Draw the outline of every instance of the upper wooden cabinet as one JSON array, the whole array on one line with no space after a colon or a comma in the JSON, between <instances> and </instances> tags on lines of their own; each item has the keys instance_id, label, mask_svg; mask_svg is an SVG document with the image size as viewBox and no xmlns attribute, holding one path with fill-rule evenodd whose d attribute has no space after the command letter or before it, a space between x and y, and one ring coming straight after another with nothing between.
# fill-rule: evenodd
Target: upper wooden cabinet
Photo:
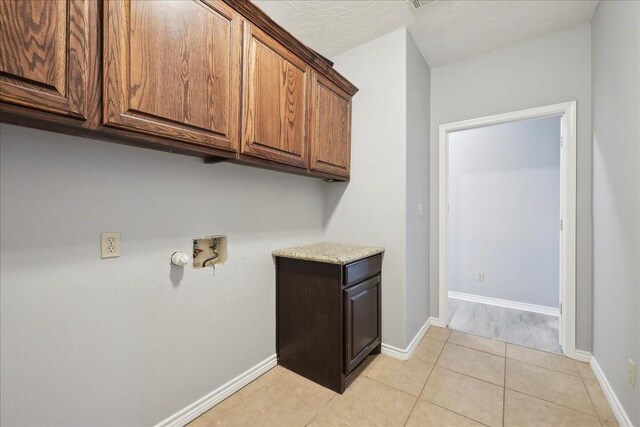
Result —
<instances>
[{"instance_id":1,"label":"upper wooden cabinet","mask_svg":"<svg viewBox=\"0 0 640 427\"><path fill-rule=\"evenodd\" d=\"M310 132L310 149L311 153L310 164L310 169L337 175L348 177L350 172L351 100L351 96L322 75L314 74L312 96L312 102Z\"/></svg>"},{"instance_id":2,"label":"upper wooden cabinet","mask_svg":"<svg viewBox=\"0 0 640 427\"><path fill-rule=\"evenodd\" d=\"M55 0L45 1L23 0L1 0L0 5L0 100L2 101L83 119L86 113L88 46L89 27L88 22L88 0Z\"/></svg>"},{"instance_id":3,"label":"upper wooden cabinet","mask_svg":"<svg viewBox=\"0 0 640 427\"><path fill-rule=\"evenodd\" d=\"M244 65L243 106L243 120L242 153L294 166L307 167L308 115L308 105L311 77L310 67L278 42L253 25L245 24L244 39L245 48Z\"/></svg>"},{"instance_id":4,"label":"upper wooden cabinet","mask_svg":"<svg viewBox=\"0 0 640 427\"><path fill-rule=\"evenodd\" d=\"M104 123L110 125L234 151L238 148L240 88L241 24L239 15L225 3L213 0L152 1L146 0L111 0L105 2L104 49Z\"/></svg>"},{"instance_id":5,"label":"upper wooden cabinet","mask_svg":"<svg viewBox=\"0 0 640 427\"><path fill-rule=\"evenodd\" d=\"M226 161L335 180L348 180L350 167L351 98L358 89L334 69L331 62L303 44L271 19L250 0L0 0L0 121L9 123L201 157L208 163Z\"/></svg>"}]
</instances>

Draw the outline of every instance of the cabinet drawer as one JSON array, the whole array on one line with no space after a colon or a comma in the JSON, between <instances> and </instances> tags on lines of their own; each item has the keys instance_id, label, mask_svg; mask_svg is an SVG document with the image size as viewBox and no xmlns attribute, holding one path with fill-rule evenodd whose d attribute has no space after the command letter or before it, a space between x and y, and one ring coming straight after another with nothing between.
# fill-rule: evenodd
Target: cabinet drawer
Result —
<instances>
[{"instance_id":1,"label":"cabinet drawer","mask_svg":"<svg viewBox=\"0 0 640 427\"><path fill-rule=\"evenodd\" d=\"M345 342L345 374L351 372L380 342L380 274L359 284L344 290Z\"/></svg>"},{"instance_id":2,"label":"cabinet drawer","mask_svg":"<svg viewBox=\"0 0 640 427\"><path fill-rule=\"evenodd\" d=\"M378 254L371 257L346 265L344 274L345 280L344 282L346 287L352 286L370 277L372 277L380 273L381 269L382 255Z\"/></svg>"}]
</instances>

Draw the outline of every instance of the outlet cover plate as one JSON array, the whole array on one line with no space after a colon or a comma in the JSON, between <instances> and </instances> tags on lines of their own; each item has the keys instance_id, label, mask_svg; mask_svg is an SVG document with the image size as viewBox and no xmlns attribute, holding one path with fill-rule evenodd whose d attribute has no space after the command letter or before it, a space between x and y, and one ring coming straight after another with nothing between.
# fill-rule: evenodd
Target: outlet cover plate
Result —
<instances>
[{"instance_id":1,"label":"outlet cover plate","mask_svg":"<svg viewBox=\"0 0 640 427\"><path fill-rule=\"evenodd\" d=\"M103 259L108 258L120 257L120 232L105 232L101 234L101 256Z\"/></svg>"}]
</instances>

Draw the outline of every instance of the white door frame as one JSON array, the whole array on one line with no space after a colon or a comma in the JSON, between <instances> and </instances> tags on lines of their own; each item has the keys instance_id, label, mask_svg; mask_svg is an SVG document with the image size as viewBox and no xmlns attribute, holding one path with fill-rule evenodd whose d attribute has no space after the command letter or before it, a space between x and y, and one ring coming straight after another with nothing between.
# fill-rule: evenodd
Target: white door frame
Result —
<instances>
[{"instance_id":1,"label":"white door frame","mask_svg":"<svg viewBox=\"0 0 640 427\"><path fill-rule=\"evenodd\" d=\"M439 323L442 327L448 324L447 288L448 217L448 132L461 130L526 119L554 116L561 116L561 130L562 138L560 176L560 203L562 226L560 237L560 288L562 313L560 319L560 343L566 356L575 358L575 323L576 265L576 173L577 169L576 150L576 101L563 103L457 122L440 125L439 130Z\"/></svg>"}]
</instances>

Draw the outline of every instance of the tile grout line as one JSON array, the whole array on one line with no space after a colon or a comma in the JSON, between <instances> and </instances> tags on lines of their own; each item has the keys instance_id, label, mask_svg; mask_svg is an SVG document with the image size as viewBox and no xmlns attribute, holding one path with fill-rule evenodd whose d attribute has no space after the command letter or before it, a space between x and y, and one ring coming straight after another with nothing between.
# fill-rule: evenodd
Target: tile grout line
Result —
<instances>
[{"instance_id":1,"label":"tile grout line","mask_svg":"<svg viewBox=\"0 0 640 427\"><path fill-rule=\"evenodd\" d=\"M324 410L329 404L332 401L340 394L333 392L333 395L323 404L317 406L313 405L316 410L310 419L305 425L305 427L312 423L315 418L320 414L325 413ZM305 381L307 381L317 385L319 385L311 380L285 368L281 368L290 372L294 375L299 377ZM351 424L345 420L337 416L332 414L328 414L338 419L351 427ZM274 378L269 381L270 382L274 381L278 378ZM325 388L327 387L321 386L319 386Z\"/></svg>"},{"instance_id":2,"label":"tile grout line","mask_svg":"<svg viewBox=\"0 0 640 427\"><path fill-rule=\"evenodd\" d=\"M596 415L590 414L575 408L570 407L560 403L549 400L518 390L506 386L506 371L505 374L505 382L504 386L506 395L506 389L508 389L525 395L534 398L557 405L564 408L568 409L587 415L594 416L600 420L602 419L598 414L590 394L589 393L584 382L585 378L580 374L578 369L578 375L574 375L563 371L559 371L547 368L517 359L505 357L506 360L511 360L531 366L537 367L556 374L564 374L572 377L576 377L580 378ZM566 358L572 361L574 365L578 362L574 359ZM506 370L506 361L505 363L505 372ZM532 349L538 351L542 350Z\"/></svg>"},{"instance_id":3,"label":"tile grout line","mask_svg":"<svg viewBox=\"0 0 640 427\"><path fill-rule=\"evenodd\" d=\"M574 362L577 360L567 357L566 355L538 349L536 348L514 343L507 341L497 339L458 330L451 329L452 333L456 332L467 335L501 343L505 344L505 355L503 356L497 355L494 353L487 352L487 351L468 346L463 344L451 342L451 344L461 346L479 351L490 354L502 357L506 357L507 350L507 346L510 345L523 348L529 350L543 353L547 355L554 356L567 359ZM511 359L514 360L519 360L517 359Z\"/></svg>"},{"instance_id":4,"label":"tile grout line","mask_svg":"<svg viewBox=\"0 0 640 427\"><path fill-rule=\"evenodd\" d=\"M466 349L474 350L479 352L493 356L505 358L506 356L506 346L505 349L505 356L500 355L483 350L472 347L463 344L451 342L446 341L445 344L448 344L456 346L465 348Z\"/></svg>"},{"instance_id":5,"label":"tile grout line","mask_svg":"<svg viewBox=\"0 0 640 427\"><path fill-rule=\"evenodd\" d=\"M539 366L535 365L515 359L508 358L506 357L502 357L505 361L505 374L503 386L496 384L480 378L475 377L471 375L457 371L457 370L441 366L438 367L455 373L467 377L495 386L500 387L504 389L503 394L503 412L504 410L504 397L506 394L506 389L508 389L525 395L534 398L557 405L564 408L568 409L587 415L594 416L594 414L590 414L574 408L564 405L560 403L549 400L527 393L517 390L511 388L506 386L506 370L507 360L513 360L517 362L543 369L544 369L555 374L559 373L575 377L574 375L568 374L564 372L556 371ZM443 348L439 354L434 365L434 370L444 348L444 345ZM449 409L448 410L462 416L465 416ZM426 386L426 382L424 387L423 385L423 391ZM443 342L448 344L448 340ZM595 416L598 418L597 413ZM442 342L442 340L438 340ZM431 373L429 377L430 379Z\"/></svg>"},{"instance_id":6,"label":"tile grout line","mask_svg":"<svg viewBox=\"0 0 640 427\"><path fill-rule=\"evenodd\" d=\"M449 342L448 340L445 342L455 345L482 352L488 354L500 357L506 357L506 348L508 343L504 341L499 340L485 337L479 335L475 335L460 331L456 330L451 332L456 332L474 337L485 339L491 341L493 341L504 344L504 355L501 355L489 352L485 350L480 349L463 344L455 342Z\"/></svg>"},{"instance_id":7,"label":"tile grout line","mask_svg":"<svg viewBox=\"0 0 640 427\"><path fill-rule=\"evenodd\" d=\"M394 386L383 382L365 375L366 378L372 381L385 386L393 389L407 395L411 397L416 397L416 396L404 390L398 388ZM403 361L401 362L405 362L407 361Z\"/></svg>"},{"instance_id":8,"label":"tile grout line","mask_svg":"<svg viewBox=\"0 0 640 427\"><path fill-rule=\"evenodd\" d=\"M567 406L560 403L545 399L534 395L510 388L507 388L511 391L533 398L549 403L553 404L557 406L577 412L581 414L587 415L593 417L599 418L597 414L592 414L584 412L578 409Z\"/></svg>"},{"instance_id":9,"label":"tile grout line","mask_svg":"<svg viewBox=\"0 0 640 427\"><path fill-rule=\"evenodd\" d=\"M459 375L462 375L469 378L497 387L504 388L503 386L491 382L480 378L475 377L471 375L460 372L450 368L444 367L440 365L439 368L442 369L452 372Z\"/></svg>"},{"instance_id":10,"label":"tile grout line","mask_svg":"<svg viewBox=\"0 0 640 427\"><path fill-rule=\"evenodd\" d=\"M586 385L585 378L580 375L581 380L592 406L598 420L598 421L602 427L603 423L603 421L602 423L603 418L601 418L599 414L593 399ZM608 403L607 401L607 405L609 405ZM615 414L614 417L615 419ZM616 421L617 423L617 418Z\"/></svg>"},{"instance_id":11,"label":"tile grout line","mask_svg":"<svg viewBox=\"0 0 640 427\"><path fill-rule=\"evenodd\" d=\"M444 344L441 350L438 355L431 371L421 390L415 403L405 422L404 426L406 426L411 415L415 409L415 407L420 400L438 407L469 420L482 425L488 426L482 422L459 413L449 408L439 405L436 403L427 400L420 397L425 389L428 382L444 349ZM497 386L498 385L464 374L463 374L441 366L438 366L439 368L451 371L472 378ZM439 341L444 342L446 346L451 335L451 332L445 341L439 340L433 338L429 338Z\"/></svg>"},{"instance_id":12,"label":"tile grout line","mask_svg":"<svg viewBox=\"0 0 640 427\"><path fill-rule=\"evenodd\" d=\"M578 371L578 375L571 374L565 371L561 371L553 369L548 368L538 365L510 357L507 356L506 345L511 344L507 342L498 340L493 341L504 343L505 345L505 354L504 356L489 352L462 344L458 343L450 342L446 341L445 343L458 346L477 351L487 354L511 360L515 360L519 362L545 369L551 371L573 376L580 376ZM575 362L575 360L562 355L559 355L554 353L546 352L532 348L524 346L518 346L529 350L538 351L554 356L563 357L571 361ZM494 340L489 338L485 338L489 340Z\"/></svg>"},{"instance_id":13,"label":"tile grout line","mask_svg":"<svg viewBox=\"0 0 640 427\"><path fill-rule=\"evenodd\" d=\"M468 349L478 351L490 355L502 358L506 360L513 360L527 365L532 366L546 370L554 373L558 373L571 376L572 377L582 377L579 373L579 371L577 375L571 374L565 371L561 371L548 368L538 365L517 359L506 356L506 348L505 351L505 356L498 355L474 348L470 347L464 345L446 341L445 344L449 344L454 345ZM482 381L489 382L480 378L474 377L467 374L463 374L465 375L482 380ZM576 361L567 357L567 359L574 362ZM455 372L462 373L452 369L449 369ZM528 347L523 347L528 349Z\"/></svg>"},{"instance_id":14,"label":"tile grout line","mask_svg":"<svg viewBox=\"0 0 640 427\"><path fill-rule=\"evenodd\" d=\"M205 416L206 414L211 413L222 404L228 401L233 397L237 397L237 394L248 387L252 384L261 379L266 375L270 373L275 369L277 369L279 365L276 365L271 368L258 377L253 380L219 402L215 405L192 420L186 425L188 425ZM238 402L238 406L239 405L243 404L248 398L268 385L276 379L271 377L271 379L265 380L263 385L257 388L249 393Z\"/></svg>"},{"instance_id":15,"label":"tile grout line","mask_svg":"<svg viewBox=\"0 0 640 427\"><path fill-rule=\"evenodd\" d=\"M563 404L546 399L539 396L534 395L518 390L511 388L506 386L506 374L505 377L505 394L507 389L524 395L530 397L562 407L567 409L572 410L585 415L594 416L599 419L593 403L584 383L584 379L580 376L579 377L584 387L590 402L594 410L595 415L584 412L578 409L567 406ZM508 360L512 360L532 366L540 368L555 373L562 373L564 372L555 371L535 365L530 364L516 359L506 359ZM573 377L575 376L569 374L565 374ZM506 362L505 364L505 370L506 368Z\"/></svg>"},{"instance_id":16,"label":"tile grout line","mask_svg":"<svg viewBox=\"0 0 640 427\"><path fill-rule=\"evenodd\" d=\"M443 369L445 369L474 379L479 380L492 385L504 388L504 378L502 385L494 383L485 379L474 376L467 373L461 372L453 368L440 365L439 367ZM499 358L505 359L505 367L506 365L506 359L501 356L493 355ZM442 352L440 353L444 352L444 346ZM463 347L466 348L468 347ZM438 359L439 361L439 356Z\"/></svg>"},{"instance_id":17,"label":"tile grout line","mask_svg":"<svg viewBox=\"0 0 640 427\"><path fill-rule=\"evenodd\" d=\"M309 419L308 422L304 423L305 427L312 423L316 416L322 413L324 408L335 398L336 393L333 391L334 395L329 398L324 404L316 405L302 399L301 400L306 403L312 405L315 410ZM285 368L281 368L291 373L295 377L299 377L301 381L311 382L312 384L316 385L318 384L314 382L301 375L289 370ZM278 380L278 377L271 379L264 385L247 396L244 400L248 399L252 395L270 384ZM350 424L338 417L336 417L350 426ZM282 376L282 374L279 375Z\"/></svg>"},{"instance_id":18,"label":"tile grout line","mask_svg":"<svg viewBox=\"0 0 640 427\"><path fill-rule=\"evenodd\" d=\"M502 426L505 427L505 423L506 401L506 389L507 367L506 348L506 344L505 347L504 367L503 384L503 398L502 419Z\"/></svg>"},{"instance_id":19,"label":"tile grout line","mask_svg":"<svg viewBox=\"0 0 640 427\"><path fill-rule=\"evenodd\" d=\"M441 355L444 350L445 345L448 343L451 336L451 332L447 338L444 342L445 344L442 348L436 359L433 366L434 366L422 389L414 407L416 406L418 401L421 400L420 396L426 387L428 381L435 368L438 361ZM453 410L424 399L422 399L424 401L438 407L467 419L485 426L487 425L482 422L459 413ZM483 381L489 384L496 385L486 381L464 374L458 372L438 365L439 368L451 371L465 376ZM506 349L505 352L506 354ZM413 408L412 411L413 413ZM408 423L408 418L407 421Z\"/></svg>"},{"instance_id":20,"label":"tile grout line","mask_svg":"<svg viewBox=\"0 0 640 427\"><path fill-rule=\"evenodd\" d=\"M482 379L471 376L451 369L440 366L438 366L439 368L453 372L457 374L465 376L495 386L500 387L500 386L496 384L486 381ZM435 405L442 408L455 414L471 420L478 423L485 425L487 425L477 420L464 415L445 407L436 404L425 399L423 399L424 401ZM434 364L434 370L443 351L445 346L449 341L451 334L451 332L445 341L443 346ZM420 394L421 395L425 388L428 381L426 381ZM505 357L502 357L506 359L506 346L505 347ZM504 386L503 389L503 399L504 397ZM503 408L503 418L504 416L504 406ZM505 367L506 365L506 360L505 361ZM496 357L501 357L500 355ZM429 379L431 375L430 372ZM450 331L454 331L450 329ZM420 396L418 399L420 400Z\"/></svg>"},{"instance_id":21,"label":"tile grout line","mask_svg":"<svg viewBox=\"0 0 640 427\"><path fill-rule=\"evenodd\" d=\"M431 370L417 397L417 398L403 425L406 426L420 398L436 366L436 364L439 359L441 354L444 349L444 345L446 345L451 334L451 331L444 342L445 343L440 350ZM426 338L426 333L424 338L422 339ZM418 345L423 341L421 341ZM428 334L428 329L427 332Z\"/></svg>"},{"instance_id":22,"label":"tile grout line","mask_svg":"<svg viewBox=\"0 0 640 427\"><path fill-rule=\"evenodd\" d=\"M405 423L407 422L409 417L419 398L419 394L415 396L390 384L385 383L374 378L369 377L366 373L366 369L358 375L358 379L361 375L362 376L376 383L393 389L409 396L416 399L407 419ZM337 394L321 407L321 413L324 407L328 406L331 401L341 395ZM424 364L428 365L432 365L432 367L428 377L427 376L427 381L430 376L432 371L435 366L429 363L418 360L418 362ZM330 414L342 421L351 426L351 425L348 421L343 419L336 415ZM386 355L380 354L375 357ZM407 361L402 361L403 364Z\"/></svg>"},{"instance_id":23,"label":"tile grout line","mask_svg":"<svg viewBox=\"0 0 640 427\"><path fill-rule=\"evenodd\" d=\"M393 389L403 393L409 396L417 398L403 425L406 425L420 397L419 397L427 382L430 377L432 372L435 367L435 362L432 364L418 360L418 362L425 364L432 365L431 371L430 371L426 381L417 396L411 394L394 386L377 380L366 375L366 370L362 372L359 376L363 376L372 381L382 385ZM323 411L338 395L333 396L323 405L318 408L318 412L314 414L310 421L307 424L311 423L316 416L323 412ZM343 419L336 415L332 415L350 426L352 425L348 421ZM446 341L438 340L445 343L448 341L448 336ZM441 350L436 361L436 363L442 351Z\"/></svg>"},{"instance_id":24,"label":"tile grout line","mask_svg":"<svg viewBox=\"0 0 640 427\"><path fill-rule=\"evenodd\" d=\"M546 370L554 373L558 373L571 376L572 377L582 377L580 376L578 371L578 375L571 374L564 371L561 371L548 368L538 365L517 359L508 357L505 357L506 360L511 360L531 366L532 366ZM569 360L573 361L573 359L566 358Z\"/></svg>"},{"instance_id":25,"label":"tile grout line","mask_svg":"<svg viewBox=\"0 0 640 427\"><path fill-rule=\"evenodd\" d=\"M318 408L318 412L314 414L314 415L311 419L307 425L311 423L315 417L324 412L324 409L329 406L330 402L331 402L337 397L341 395L336 393L336 394L329 399L324 405L322 405ZM340 420L350 426L352 425L347 421L334 414L329 414Z\"/></svg>"},{"instance_id":26,"label":"tile grout line","mask_svg":"<svg viewBox=\"0 0 640 427\"><path fill-rule=\"evenodd\" d=\"M557 353L550 351L539 349L534 347L530 347L523 344L520 344L496 338L492 338L485 336L481 335L456 329L450 329L452 332L456 332L484 339L503 343L506 345L511 345L528 349L540 352L554 356L569 358L567 356L561 353Z\"/></svg>"},{"instance_id":27,"label":"tile grout line","mask_svg":"<svg viewBox=\"0 0 640 427\"><path fill-rule=\"evenodd\" d=\"M472 421L481 425L489 427L489 425L484 423L465 415L461 414L450 409L433 402L432 402L422 399L424 402L438 407L452 413Z\"/></svg>"},{"instance_id":28,"label":"tile grout line","mask_svg":"<svg viewBox=\"0 0 640 427\"><path fill-rule=\"evenodd\" d=\"M472 378L479 381L498 387L504 388L503 394L503 418L504 416L504 397L506 394L506 389L508 389L527 396L533 398L559 406L563 408L571 410L586 415L592 416L600 419L597 414L590 414L574 408L564 405L560 403L549 400L517 390L507 387L506 386L506 374L505 379L504 387L502 387L494 383L478 378L472 376L449 368L438 366L439 368L447 370L466 377ZM444 408L459 415L465 416L447 408ZM525 362L520 362L529 365L542 368L536 365L532 365ZM506 362L507 358L505 358L505 371L506 369ZM549 370L550 371L556 373L559 371L553 371ZM513 360L519 361L515 359L508 359ZM546 369L545 367L541 369ZM432 401L428 403L433 403ZM435 364L434 367L435 370Z\"/></svg>"}]
</instances>

